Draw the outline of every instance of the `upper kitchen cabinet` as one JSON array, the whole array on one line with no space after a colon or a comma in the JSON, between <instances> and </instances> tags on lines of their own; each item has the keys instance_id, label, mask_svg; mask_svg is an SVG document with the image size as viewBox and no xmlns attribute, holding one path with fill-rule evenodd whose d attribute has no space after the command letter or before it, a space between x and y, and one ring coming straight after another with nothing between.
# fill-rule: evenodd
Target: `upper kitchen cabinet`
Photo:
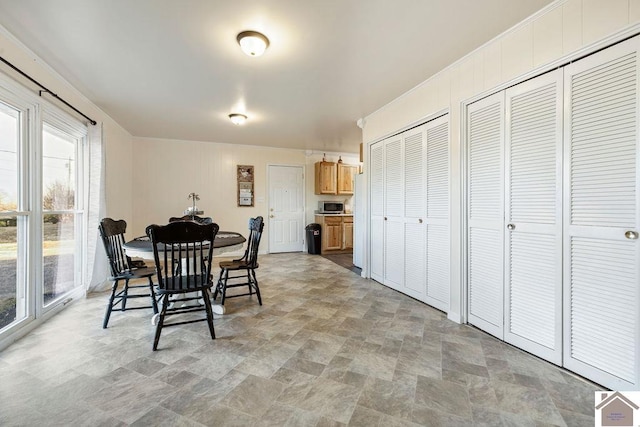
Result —
<instances>
[{"instance_id":1,"label":"upper kitchen cabinet","mask_svg":"<svg viewBox=\"0 0 640 427\"><path fill-rule=\"evenodd\" d=\"M336 163L323 161L315 163L315 194L337 194L337 170Z\"/></svg>"},{"instance_id":2,"label":"upper kitchen cabinet","mask_svg":"<svg viewBox=\"0 0 640 427\"><path fill-rule=\"evenodd\" d=\"M337 194L346 195L354 195L354 177L357 172L357 166L338 163L337 166Z\"/></svg>"},{"instance_id":3,"label":"upper kitchen cabinet","mask_svg":"<svg viewBox=\"0 0 640 427\"><path fill-rule=\"evenodd\" d=\"M357 166L340 163L322 161L315 163L315 194L326 194L353 195L353 182L354 176L357 172Z\"/></svg>"}]
</instances>

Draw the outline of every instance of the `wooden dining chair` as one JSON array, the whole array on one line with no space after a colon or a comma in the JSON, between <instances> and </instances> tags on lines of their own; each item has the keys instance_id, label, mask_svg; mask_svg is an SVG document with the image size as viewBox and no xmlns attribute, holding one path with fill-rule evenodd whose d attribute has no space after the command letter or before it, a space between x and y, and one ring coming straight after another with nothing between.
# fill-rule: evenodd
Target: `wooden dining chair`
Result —
<instances>
[{"instance_id":1,"label":"wooden dining chair","mask_svg":"<svg viewBox=\"0 0 640 427\"><path fill-rule=\"evenodd\" d=\"M160 296L162 305L157 319L153 350L157 350L161 332L164 327L174 326L203 321L207 322L212 340L215 336L210 296L210 290L213 285L211 274L211 263L214 239L220 227L216 224L201 224L191 221L175 221L164 226L154 225L147 227L147 234L152 242L157 273L158 287L157 292ZM167 316L180 315L204 310L207 317L194 319L189 317L172 323L165 323ZM174 268L177 264L181 268Z\"/></svg>"},{"instance_id":2,"label":"wooden dining chair","mask_svg":"<svg viewBox=\"0 0 640 427\"><path fill-rule=\"evenodd\" d=\"M220 305L224 305L226 298L231 298L243 296L251 296L255 292L259 305L262 305L261 295L255 271L259 267L258 260L258 253L260 241L264 226L263 217L259 216L249 220L249 226L250 234L247 240L247 246L244 254L241 258L230 261L226 261L220 262L220 273L214 294L214 300L219 293L221 297ZM246 293L227 295L227 288L248 286L248 292ZM240 274L230 276L229 272L240 272Z\"/></svg>"},{"instance_id":3,"label":"wooden dining chair","mask_svg":"<svg viewBox=\"0 0 640 427\"><path fill-rule=\"evenodd\" d=\"M111 274L112 287L110 296L103 322L103 328L107 328L112 311L118 304L120 311L152 308L154 313L158 313L155 290L152 277L155 273L154 268L147 268L143 261L133 261L126 254L123 248L125 240L124 236L127 224L124 220L114 220L110 218L103 218L99 225L99 230L109 262ZM127 300L136 298L151 298L151 306L127 305ZM147 279L149 284L139 285L131 285L129 280ZM148 288L149 294L129 293L131 289ZM124 281L124 287L118 292L119 281Z\"/></svg>"}]
</instances>

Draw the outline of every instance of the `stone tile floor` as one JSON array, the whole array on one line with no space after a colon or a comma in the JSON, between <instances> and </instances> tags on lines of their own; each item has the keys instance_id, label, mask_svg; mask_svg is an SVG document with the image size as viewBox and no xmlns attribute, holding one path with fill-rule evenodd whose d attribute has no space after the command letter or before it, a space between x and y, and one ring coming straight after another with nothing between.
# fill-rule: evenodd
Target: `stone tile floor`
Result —
<instances>
[{"instance_id":1,"label":"stone tile floor","mask_svg":"<svg viewBox=\"0 0 640 427\"><path fill-rule=\"evenodd\" d=\"M210 340L205 322L164 329L157 352L151 351L154 329L150 323L151 311L114 312L107 330L100 328L107 294L95 294L73 304L0 354L0 426L122 426L341 426L593 426L594 391L600 388L548 363L501 342L472 327L454 324L441 312L372 281L366 280L326 259L300 253L261 256L259 274L264 306L260 307L254 298L245 297L227 300L227 314L215 320L217 340Z\"/></svg>"}]
</instances>

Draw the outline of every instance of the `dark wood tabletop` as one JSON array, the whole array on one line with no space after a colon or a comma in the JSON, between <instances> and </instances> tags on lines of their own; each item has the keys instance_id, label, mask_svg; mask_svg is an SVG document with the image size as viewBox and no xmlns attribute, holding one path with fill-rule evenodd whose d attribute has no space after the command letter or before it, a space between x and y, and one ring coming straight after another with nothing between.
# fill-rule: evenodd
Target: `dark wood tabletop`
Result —
<instances>
[{"instance_id":1,"label":"dark wood tabletop","mask_svg":"<svg viewBox=\"0 0 640 427\"><path fill-rule=\"evenodd\" d=\"M247 240L240 233L225 231L219 231L216 236L214 243L214 249L243 244ZM150 239L146 236L142 236L134 238L134 239L123 244L124 251L145 252L153 253L152 245Z\"/></svg>"}]
</instances>

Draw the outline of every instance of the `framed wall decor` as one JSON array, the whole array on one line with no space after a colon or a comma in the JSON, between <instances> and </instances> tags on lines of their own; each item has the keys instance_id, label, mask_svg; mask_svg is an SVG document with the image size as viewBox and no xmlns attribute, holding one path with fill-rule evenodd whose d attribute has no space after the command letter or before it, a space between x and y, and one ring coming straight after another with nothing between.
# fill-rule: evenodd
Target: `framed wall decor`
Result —
<instances>
[{"instance_id":1,"label":"framed wall decor","mask_svg":"<svg viewBox=\"0 0 640 427\"><path fill-rule=\"evenodd\" d=\"M237 194L239 207L254 207L254 165L237 165L237 174L238 192Z\"/></svg>"}]
</instances>

